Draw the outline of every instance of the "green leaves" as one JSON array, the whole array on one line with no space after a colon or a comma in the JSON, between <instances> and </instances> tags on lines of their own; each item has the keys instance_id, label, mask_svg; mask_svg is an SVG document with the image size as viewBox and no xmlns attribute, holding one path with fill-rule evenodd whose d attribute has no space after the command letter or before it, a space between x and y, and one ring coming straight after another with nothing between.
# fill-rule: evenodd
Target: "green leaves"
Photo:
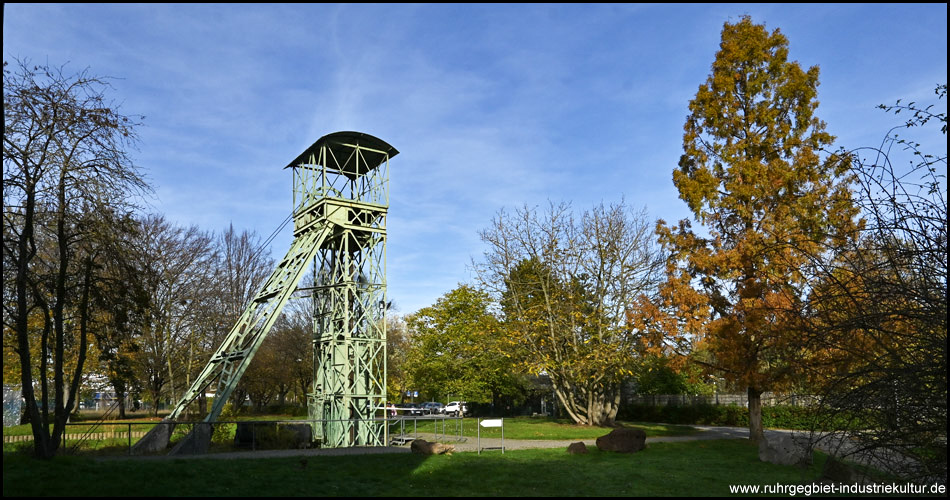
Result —
<instances>
[{"instance_id":1,"label":"green leaves","mask_svg":"<svg viewBox=\"0 0 950 500\"><path fill-rule=\"evenodd\" d=\"M460 285L439 299L435 305L420 310L406 319L410 335L410 346L405 365L412 387L434 398L443 399L450 394L469 401L491 401L494 395L519 391L517 377L513 374L512 347L501 333L502 327L497 319L489 313L490 301L488 295L467 285Z\"/></svg>"},{"instance_id":2,"label":"green leaves","mask_svg":"<svg viewBox=\"0 0 950 500\"><path fill-rule=\"evenodd\" d=\"M517 347L521 365L533 373L549 375L560 403L575 422L590 425L609 424L616 415L620 384L632 370L636 335L628 321L638 295L651 293L658 280L663 261L645 210L633 211L622 202L606 206L601 204L575 218L568 203L552 204L544 211L525 207L512 214L501 212L491 228L482 232L482 238L489 246L484 263L477 268L482 284L497 295L505 320L505 328L502 332L511 346Z\"/></svg>"}]
</instances>

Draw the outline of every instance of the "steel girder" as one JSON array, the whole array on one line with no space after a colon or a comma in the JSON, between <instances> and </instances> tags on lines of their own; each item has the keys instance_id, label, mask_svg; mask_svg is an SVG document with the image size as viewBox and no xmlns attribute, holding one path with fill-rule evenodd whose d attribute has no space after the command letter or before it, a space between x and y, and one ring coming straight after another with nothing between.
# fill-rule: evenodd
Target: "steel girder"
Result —
<instances>
[{"instance_id":1,"label":"steel girder","mask_svg":"<svg viewBox=\"0 0 950 500\"><path fill-rule=\"evenodd\" d=\"M196 398L217 379L214 403L204 422L215 422L231 394L292 293L296 288L310 260L316 253L321 244L333 230L333 225L321 219L298 233L290 248L259 292L247 307L209 362L180 400L168 418L173 421L180 415L190 402Z\"/></svg>"},{"instance_id":2,"label":"steel girder","mask_svg":"<svg viewBox=\"0 0 950 500\"><path fill-rule=\"evenodd\" d=\"M315 279L313 295L315 301L313 378L312 391L308 396L308 407L315 437L323 447L341 447L367 445L380 446L386 444L385 423L376 419L386 400L386 333L384 320L386 281L385 277L386 221L388 206L388 155L379 150L348 143L320 147L312 161L325 168L308 179L305 171L300 174L301 184L311 181L311 192L330 197L327 202L327 218L334 223L335 230L322 244L314 259ZM331 171L360 170L364 152L382 156L384 161L360 175L327 175Z\"/></svg>"},{"instance_id":3,"label":"steel girder","mask_svg":"<svg viewBox=\"0 0 950 500\"><path fill-rule=\"evenodd\" d=\"M350 208L351 216L374 222L368 226L342 227L326 240L315 258L314 267L318 270L314 293L318 314L314 322L314 371L313 390L308 399L310 418L319 423L314 426L314 433L324 447L341 447L359 445L385 445L384 426L375 419L378 409L382 408L385 400L385 370L386 338L383 318L385 299L385 210L383 206Z\"/></svg>"},{"instance_id":4,"label":"steel girder","mask_svg":"<svg viewBox=\"0 0 950 500\"><path fill-rule=\"evenodd\" d=\"M217 380L214 404L204 421L213 424L300 280L311 258L318 278L313 295L316 308L314 322L314 379L307 403L316 438L326 447L385 444L386 424L375 419L386 400L385 256L386 218L388 207L388 160L399 151L373 136L354 132L340 132L324 136L288 166L294 168L294 239L290 249L236 323L214 355L166 420L174 421L187 406Z\"/></svg>"}]
</instances>

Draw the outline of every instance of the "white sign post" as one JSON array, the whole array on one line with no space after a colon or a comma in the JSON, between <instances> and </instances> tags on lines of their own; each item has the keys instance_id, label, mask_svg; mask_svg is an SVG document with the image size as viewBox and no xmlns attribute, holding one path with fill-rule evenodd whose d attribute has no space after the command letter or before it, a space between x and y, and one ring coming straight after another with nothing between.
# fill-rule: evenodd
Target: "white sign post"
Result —
<instances>
[{"instance_id":1,"label":"white sign post","mask_svg":"<svg viewBox=\"0 0 950 500\"><path fill-rule=\"evenodd\" d=\"M498 419L489 419L479 420L479 424L477 430L477 451L479 455L482 449L501 449L502 453L504 453L504 435L503 418ZM480 445L480 430L482 427L489 428L501 428L501 447L488 447L482 448Z\"/></svg>"}]
</instances>

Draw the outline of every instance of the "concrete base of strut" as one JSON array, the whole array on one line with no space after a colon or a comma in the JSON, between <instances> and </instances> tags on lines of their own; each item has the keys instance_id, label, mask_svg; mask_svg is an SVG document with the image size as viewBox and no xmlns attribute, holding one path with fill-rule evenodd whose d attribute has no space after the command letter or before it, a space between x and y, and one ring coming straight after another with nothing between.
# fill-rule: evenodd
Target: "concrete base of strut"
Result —
<instances>
[{"instance_id":1,"label":"concrete base of strut","mask_svg":"<svg viewBox=\"0 0 950 500\"><path fill-rule=\"evenodd\" d=\"M164 451L168 446L171 435L175 427L175 423L168 420L163 420L132 446L131 451L133 455L151 454Z\"/></svg>"},{"instance_id":2,"label":"concrete base of strut","mask_svg":"<svg viewBox=\"0 0 950 500\"><path fill-rule=\"evenodd\" d=\"M207 453L210 446L213 431L212 424L206 423L199 423L194 426L193 430L174 446L168 455L194 455Z\"/></svg>"}]
</instances>

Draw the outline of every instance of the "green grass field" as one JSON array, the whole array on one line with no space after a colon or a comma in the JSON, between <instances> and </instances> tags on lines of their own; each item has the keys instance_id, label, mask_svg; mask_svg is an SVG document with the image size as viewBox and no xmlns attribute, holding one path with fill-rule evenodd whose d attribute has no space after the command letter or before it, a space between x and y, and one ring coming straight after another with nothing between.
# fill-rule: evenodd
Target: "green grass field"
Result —
<instances>
[{"instance_id":1,"label":"green grass field","mask_svg":"<svg viewBox=\"0 0 950 500\"><path fill-rule=\"evenodd\" d=\"M504 433L506 439L543 440L570 440L593 439L608 433L610 429L576 425L565 419L517 417L504 419ZM445 419L443 428L442 421L425 419L413 420L408 418L401 427L397 420L390 424L390 432L395 435L404 431L409 434L438 432L445 434L447 439L459 434L457 425L461 425L461 436L475 438L477 430L477 418L466 418L461 422L451 419ZM670 425L641 422L618 422L619 426L643 429L649 437L688 435L698 431L694 428L682 425ZM108 435L116 433L123 437L131 428L131 432L145 432L156 426L154 422L135 420L133 424L128 421L105 421L94 431ZM127 450L130 441L126 437L93 439L83 443L83 450L110 448L112 452L121 453L120 448ZM215 438L215 451L227 451L228 443L233 440L235 425L226 423L227 428ZM299 418L286 415L264 415L237 418L241 421L299 420ZM29 436L33 433L29 424L4 428L3 435L16 436ZM67 432L73 436L82 433L92 428L86 422L76 425L68 425ZM482 437L500 437L500 428L482 428ZM75 443L74 438L68 438L67 447ZM5 452L17 448L4 445ZM139 438L133 437L132 444Z\"/></svg>"},{"instance_id":2,"label":"green grass field","mask_svg":"<svg viewBox=\"0 0 950 500\"><path fill-rule=\"evenodd\" d=\"M28 443L4 446L4 496L470 496L692 496L729 495L729 484L763 484L807 482L817 476L823 456L817 455L816 464L807 469L776 466L758 461L756 448L744 440L649 444L647 449L633 455L602 452L593 447L588 455L569 455L561 448L482 453L465 452L427 457L410 454L238 459L180 459L116 458L104 460L88 456L62 456L46 462L32 458ZM563 420L520 417L505 419L505 439L581 440L597 438L610 430L577 426ZM626 422L620 425L644 429L648 436L688 435L696 431L692 427ZM105 439L95 445L103 454L119 456L127 449L127 439ZM464 436L475 436L477 419L464 419ZM418 420L417 432L432 432L433 421ZM213 451L228 451L228 436L213 445ZM28 428L7 428L4 432L29 433ZM286 416L253 417L253 420L278 420ZM497 434L499 429L483 429L482 437ZM123 422L111 423L116 429L127 428Z\"/></svg>"},{"instance_id":3,"label":"green grass field","mask_svg":"<svg viewBox=\"0 0 950 500\"><path fill-rule=\"evenodd\" d=\"M77 435L91 427L75 425L66 428L70 434L65 443L71 454L86 456L119 456L128 455L129 447L138 441L140 435L155 426L155 423L134 423L130 426L127 422L115 421L104 423L95 429L103 435L82 441L77 448ZM607 434L610 429L575 425L563 420L518 417L505 419L504 435L505 439L532 440L589 440ZM416 422L406 420L404 431L411 436L418 432L431 440L427 433L439 433L438 441L455 442L459 433L455 426L460 422L446 419L444 428L438 421L420 419ZM621 422L620 426L643 429L649 437L688 435L697 432L694 428L687 426L631 422ZM243 450L234 444L235 424L222 424L217 430L209 451L215 453ZM266 429L258 428L256 449L279 449L288 445L279 439L263 437ZM474 440L477 430L477 419L467 418L461 423L462 431L461 435L468 439ZM4 453L28 453L32 446L32 441L12 443L4 443ZM31 435L30 425L4 428L4 435ZM482 428L481 438L496 438L501 436L501 428ZM240 419L257 421L292 420L285 416L270 415ZM188 432L190 426L178 426L172 439L174 443ZM393 437L401 432L398 423L390 426L390 432ZM130 428L134 433L131 441L126 434Z\"/></svg>"},{"instance_id":4,"label":"green grass field","mask_svg":"<svg viewBox=\"0 0 950 500\"><path fill-rule=\"evenodd\" d=\"M258 459L118 459L100 460L84 457L59 457L50 461L40 461L23 454L5 454L3 468L3 496L427 496L729 496L729 485L744 484L811 483L818 475L825 456L816 453L815 464L805 469L772 465L758 461L756 447L744 439L650 444L645 450L634 454L618 454L592 449L588 455L570 455L563 449L541 449L476 454L472 452L424 457L415 454L332 456Z\"/></svg>"},{"instance_id":5,"label":"green grass field","mask_svg":"<svg viewBox=\"0 0 950 500\"><path fill-rule=\"evenodd\" d=\"M515 417L504 419L504 437L508 439L531 440L575 440L594 439L609 433L610 429L606 428L576 425L565 419ZM695 428L684 425L671 425L641 422L618 422L618 426L642 429L649 437L690 435L699 431ZM411 419L405 421L404 431L411 435L414 431L422 433L443 432L449 437L458 434L456 420L445 420L445 426L439 421L420 419L414 423ZM461 425L461 435L465 437L475 437L478 431L477 418L465 418ZM502 433L499 428L481 428L482 437L498 437ZM398 432L401 428L397 422L390 426L390 432Z\"/></svg>"}]
</instances>

